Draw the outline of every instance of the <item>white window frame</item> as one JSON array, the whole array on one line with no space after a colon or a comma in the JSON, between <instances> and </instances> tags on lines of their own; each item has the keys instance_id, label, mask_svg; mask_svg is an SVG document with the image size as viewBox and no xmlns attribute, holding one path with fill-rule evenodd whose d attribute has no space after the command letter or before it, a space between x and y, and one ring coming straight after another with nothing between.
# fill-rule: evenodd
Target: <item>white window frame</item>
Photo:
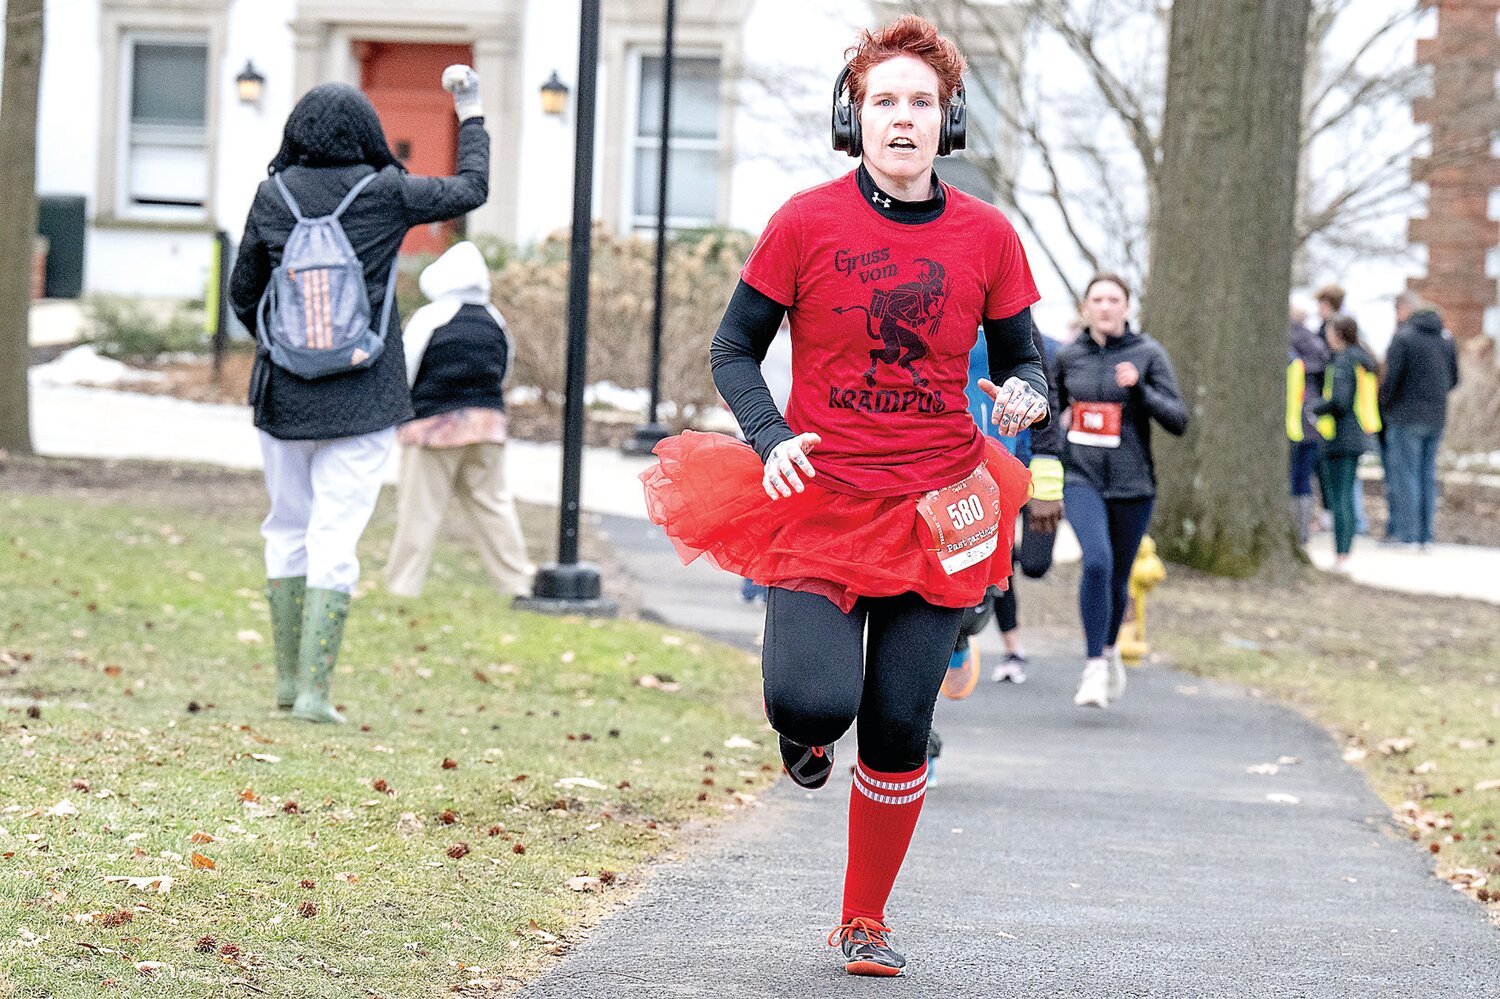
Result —
<instances>
[{"instance_id":1,"label":"white window frame","mask_svg":"<svg viewBox=\"0 0 1500 999\"><path fill-rule=\"evenodd\" d=\"M212 213L215 138L213 132L214 123L215 47L213 33L207 29L176 31L127 28L120 33L118 48L118 94L116 126L116 144L113 175L116 179L114 213L120 219L192 222L206 222ZM202 147L206 173L202 204L198 206L153 205L137 204L132 200L130 183L135 49L138 44L158 44L200 45L205 49L204 116Z\"/></svg>"},{"instance_id":2,"label":"white window frame","mask_svg":"<svg viewBox=\"0 0 1500 999\"><path fill-rule=\"evenodd\" d=\"M711 152L715 154L715 203L713 216L666 216L669 230L687 230L719 225L724 216L724 171L726 87L726 55L721 49L707 48L674 49L674 59L714 59L719 65L719 98L716 110L718 124L716 137L712 140L689 138L672 141L669 136L655 139L641 134L640 97L644 58L662 58L664 54L660 47L637 45L627 48L627 123L626 144L622 174L620 215L627 233L655 237L656 215L642 216L635 212L636 163L640 150L667 146L679 150Z\"/></svg>"}]
</instances>

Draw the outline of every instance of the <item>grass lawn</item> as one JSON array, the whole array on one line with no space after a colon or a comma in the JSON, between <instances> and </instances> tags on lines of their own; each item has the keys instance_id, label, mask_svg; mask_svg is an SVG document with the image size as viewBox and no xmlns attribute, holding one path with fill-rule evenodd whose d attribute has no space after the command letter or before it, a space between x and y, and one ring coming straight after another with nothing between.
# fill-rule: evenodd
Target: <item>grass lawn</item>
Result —
<instances>
[{"instance_id":1,"label":"grass lawn","mask_svg":"<svg viewBox=\"0 0 1500 999\"><path fill-rule=\"evenodd\" d=\"M543 618L511 612L490 592L476 558L446 542L423 599L395 599L374 587L393 527L388 494L361 549L366 562L333 692L353 723L337 729L304 725L270 709L274 671L256 523L264 508L258 477L140 465L110 466L11 459L0 485L0 996L377 996L498 995L537 969L632 888L644 861L676 840L685 823L741 807L774 775L758 698L758 667L747 654L639 622ZM553 541L545 512L527 511L529 538L543 555Z\"/></svg>"},{"instance_id":2,"label":"grass lawn","mask_svg":"<svg viewBox=\"0 0 1500 999\"><path fill-rule=\"evenodd\" d=\"M1500 608L1480 602L1402 594L1364 588L1332 575L1314 574L1286 586L1218 580L1175 567L1148 605L1152 647L1174 666L1199 675L1238 682L1304 710L1345 742L1345 760L1362 767L1403 826L1435 854L1438 870L1500 913L1500 810Z\"/></svg>"}]
</instances>

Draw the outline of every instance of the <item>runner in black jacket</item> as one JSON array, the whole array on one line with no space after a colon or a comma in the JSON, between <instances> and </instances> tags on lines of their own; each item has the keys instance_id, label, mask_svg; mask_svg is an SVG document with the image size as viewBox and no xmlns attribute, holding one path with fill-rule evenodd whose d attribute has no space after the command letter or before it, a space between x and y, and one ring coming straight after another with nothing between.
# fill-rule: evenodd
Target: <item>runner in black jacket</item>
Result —
<instances>
[{"instance_id":1,"label":"runner in black jacket","mask_svg":"<svg viewBox=\"0 0 1500 999\"><path fill-rule=\"evenodd\" d=\"M1189 417L1165 350L1156 341L1131 329L1126 319L1130 292L1121 277L1101 274L1090 280L1082 307L1088 325L1076 340L1059 351L1053 371L1054 412L1066 413L1067 443L1063 450L1065 512L1083 551L1079 599L1088 656L1075 705L1103 707L1124 694L1125 674L1115 645L1126 605L1129 574L1154 503L1156 476L1150 445L1151 421L1177 436L1185 431Z\"/></svg>"}]
</instances>

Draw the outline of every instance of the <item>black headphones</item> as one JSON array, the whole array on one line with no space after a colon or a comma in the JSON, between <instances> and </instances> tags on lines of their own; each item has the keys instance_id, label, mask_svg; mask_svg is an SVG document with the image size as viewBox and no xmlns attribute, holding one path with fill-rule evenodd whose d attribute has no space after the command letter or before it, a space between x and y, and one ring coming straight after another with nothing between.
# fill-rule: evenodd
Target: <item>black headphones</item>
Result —
<instances>
[{"instance_id":1,"label":"black headphones","mask_svg":"<svg viewBox=\"0 0 1500 999\"><path fill-rule=\"evenodd\" d=\"M834 150L846 152L850 157L861 157L863 150L860 120L858 111L849 100L845 99L847 82L852 69L847 64L837 78L833 94L832 113L832 142ZM945 109L939 137L937 155L944 156L966 147L966 96L962 81Z\"/></svg>"}]
</instances>

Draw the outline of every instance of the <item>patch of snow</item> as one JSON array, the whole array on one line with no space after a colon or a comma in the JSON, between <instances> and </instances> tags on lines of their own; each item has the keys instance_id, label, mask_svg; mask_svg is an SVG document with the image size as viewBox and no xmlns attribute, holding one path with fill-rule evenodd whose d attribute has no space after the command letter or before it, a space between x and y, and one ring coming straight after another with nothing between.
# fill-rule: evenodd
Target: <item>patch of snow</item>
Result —
<instances>
[{"instance_id":1,"label":"patch of snow","mask_svg":"<svg viewBox=\"0 0 1500 999\"><path fill-rule=\"evenodd\" d=\"M57 385L82 385L111 386L130 381L161 381L164 376L159 373L130 367L122 362L100 356L92 346L85 344L68 350L50 362L30 369L29 377L32 384Z\"/></svg>"}]
</instances>

